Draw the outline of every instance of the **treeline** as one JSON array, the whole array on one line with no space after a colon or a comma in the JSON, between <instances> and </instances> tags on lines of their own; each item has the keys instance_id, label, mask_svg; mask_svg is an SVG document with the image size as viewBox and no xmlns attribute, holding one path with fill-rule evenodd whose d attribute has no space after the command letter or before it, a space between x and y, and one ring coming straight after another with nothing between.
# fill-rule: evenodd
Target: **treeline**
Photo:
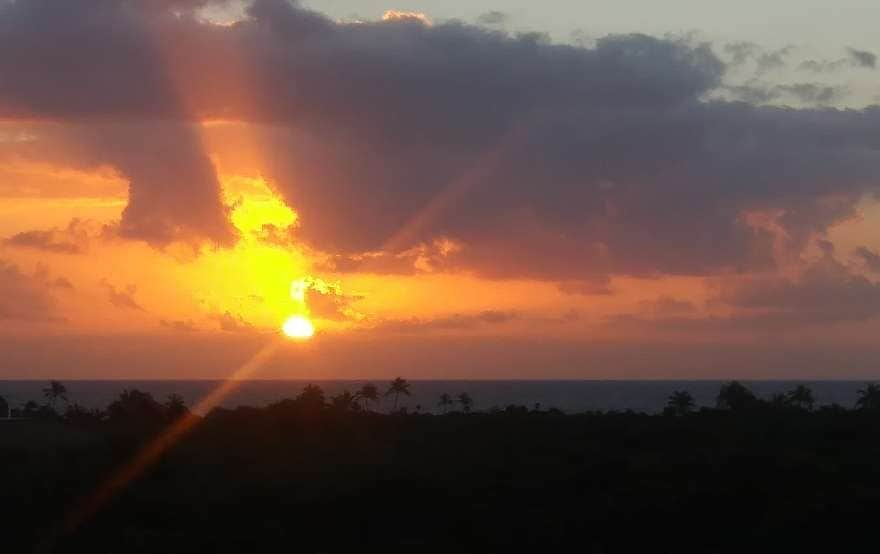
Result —
<instances>
[{"instance_id":1,"label":"treeline","mask_svg":"<svg viewBox=\"0 0 880 554\"><path fill-rule=\"evenodd\" d=\"M654 415L625 411L565 413L539 406L476 407L453 392L437 395L435 415L400 406L414 388L402 378L382 386L368 386L328 396L319 386L306 386L295 396L264 407L215 408L203 416L191 416L179 396L160 400L143 391L125 390L102 411L79 408L62 383L50 383L28 412L30 419L0 427L0 498L0 536L7 551L156 553L301 551L454 552L553 551L580 544L580 550L602 554L682 550L694 552L857 552L875 541L875 516L880 510L880 472L876 471L880 430L880 386L865 385L852 406L820 406L806 385L763 399L742 383L729 382L720 387L712 407L698 407L688 390L670 391L665 412ZM110 483L115 487L100 508L72 528L66 522Z\"/></svg>"},{"instance_id":2,"label":"treeline","mask_svg":"<svg viewBox=\"0 0 880 554\"><path fill-rule=\"evenodd\" d=\"M68 389L62 382L52 380L42 389L43 401L30 400L19 407L13 407L0 395L0 418L13 418L63 421L79 425L98 424L106 422L161 424L172 422L191 412L182 397L173 393L163 401L157 400L149 393L135 389L124 390L105 409L87 408L78 403L70 401ZM680 417L702 412L726 411L741 412L767 411L830 412L838 413L853 410L880 410L880 384L869 383L857 391L857 399L853 407L848 408L835 403L819 406L811 389L803 384L785 393L777 393L763 400L741 382L731 381L721 385L713 407L698 407L694 398L687 390L675 390L670 395L660 415ZM411 413L407 407L398 405L400 398L411 396L412 386L406 379L399 377L389 383L383 392L373 383L365 384L355 391L344 390L338 394L328 397L320 386L309 384L294 398L286 398L269 405L268 409L312 413L323 412L372 414L377 412L383 399L390 404L390 415L418 415L424 413L422 405L416 405ZM474 400L466 391L456 394L444 393L440 394L435 407L440 414L469 413L474 412ZM562 411L552 407L544 410L538 402L530 408L522 405L495 406L483 411L488 414L511 413L546 413L563 415ZM588 412L597 416L603 412Z\"/></svg>"}]
</instances>

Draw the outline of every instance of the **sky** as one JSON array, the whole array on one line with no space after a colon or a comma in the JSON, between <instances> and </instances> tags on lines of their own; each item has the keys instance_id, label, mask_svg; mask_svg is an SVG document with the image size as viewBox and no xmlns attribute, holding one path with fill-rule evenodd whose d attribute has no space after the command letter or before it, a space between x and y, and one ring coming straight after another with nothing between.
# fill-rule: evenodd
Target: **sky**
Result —
<instances>
[{"instance_id":1,"label":"sky","mask_svg":"<svg viewBox=\"0 0 880 554\"><path fill-rule=\"evenodd\" d=\"M283 0L0 0L0 379L187 379L227 377L248 366L247 378L358 379L404 376L413 379L871 379L880 374L880 86L877 2L667 0L505 2L336 0L306 3ZM281 328L293 316L309 321L316 332L308 341L286 338Z\"/></svg>"}]
</instances>

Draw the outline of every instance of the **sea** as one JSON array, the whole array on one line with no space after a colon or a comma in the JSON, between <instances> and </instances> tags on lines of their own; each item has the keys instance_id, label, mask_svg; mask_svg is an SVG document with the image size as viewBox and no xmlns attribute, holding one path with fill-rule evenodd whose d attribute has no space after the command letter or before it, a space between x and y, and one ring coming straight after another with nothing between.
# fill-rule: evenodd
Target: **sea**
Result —
<instances>
[{"instance_id":1,"label":"sea","mask_svg":"<svg viewBox=\"0 0 880 554\"><path fill-rule=\"evenodd\" d=\"M713 406L722 381L704 380L579 380L573 381L551 380L412 380L411 395L399 397L399 405L413 411L438 413L438 400L444 392L454 397L465 392L474 400L473 410L480 411L513 404L542 409L556 408L568 413L591 411L626 411L656 413L662 410L669 395L676 390L687 390L694 398L698 406ZM135 389L150 393L161 402L172 394L181 395L189 406L195 406L199 401L222 385L225 381L199 380L75 380L63 382L68 392L68 401L89 408L105 408L121 391ZM235 381L219 406L233 408L239 406L261 407L285 398L294 398L308 383L322 387L328 398L347 390L353 393L368 381L331 380L327 381L270 380ZM851 408L857 399L857 391L865 386L865 381L800 381L742 380L757 395L763 398L804 385L811 388L818 405L836 404ZM14 408L30 400L44 402L42 391L47 381L0 380L0 395ZM392 397L386 397L375 409L379 411L389 411L393 404ZM375 380L371 382L384 392L389 383Z\"/></svg>"}]
</instances>

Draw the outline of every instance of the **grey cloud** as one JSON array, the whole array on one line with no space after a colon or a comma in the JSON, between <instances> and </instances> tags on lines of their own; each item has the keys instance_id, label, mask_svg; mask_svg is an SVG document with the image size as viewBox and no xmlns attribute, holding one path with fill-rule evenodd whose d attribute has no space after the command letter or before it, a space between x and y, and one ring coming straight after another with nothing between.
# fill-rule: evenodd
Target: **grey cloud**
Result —
<instances>
[{"instance_id":1,"label":"grey cloud","mask_svg":"<svg viewBox=\"0 0 880 554\"><path fill-rule=\"evenodd\" d=\"M750 62L754 63L755 73L759 75L782 69L788 64L786 60L794 50L794 46L788 46L773 50L765 50L756 43L744 41L723 44L721 51L729 57L729 63L733 66L741 66Z\"/></svg>"},{"instance_id":2,"label":"grey cloud","mask_svg":"<svg viewBox=\"0 0 880 554\"><path fill-rule=\"evenodd\" d=\"M477 22L484 25L500 25L505 23L509 18L507 14L503 12L492 10L494 11L489 11L482 14L477 17Z\"/></svg>"},{"instance_id":3,"label":"grey cloud","mask_svg":"<svg viewBox=\"0 0 880 554\"><path fill-rule=\"evenodd\" d=\"M613 293L610 279L606 276L590 280L578 280L564 281L557 284L557 287L562 293L570 295L582 295L586 296L595 295L609 295Z\"/></svg>"},{"instance_id":4,"label":"grey cloud","mask_svg":"<svg viewBox=\"0 0 880 554\"><path fill-rule=\"evenodd\" d=\"M101 280L101 284L105 289L108 301L117 308L127 310L144 311L144 308L135 300L134 296L137 290L136 285L130 284L121 290L105 280Z\"/></svg>"},{"instance_id":5,"label":"grey cloud","mask_svg":"<svg viewBox=\"0 0 880 554\"><path fill-rule=\"evenodd\" d=\"M873 69L876 68L877 60L877 55L872 52L848 48L847 51L851 60L855 66Z\"/></svg>"},{"instance_id":6,"label":"grey cloud","mask_svg":"<svg viewBox=\"0 0 880 554\"><path fill-rule=\"evenodd\" d=\"M195 325L192 320L170 320L160 319L160 326L174 331L189 332L194 332L199 330Z\"/></svg>"},{"instance_id":7,"label":"grey cloud","mask_svg":"<svg viewBox=\"0 0 880 554\"><path fill-rule=\"evenodd\" d=\"M826 252L822 259L810 265L798 280L781 277L753 278L723 288L718 296L721 301L733 307L760 312L756 316L773 320L780 319L789 323L812 323L842 321L861 321L880 315L880 285L852 272Z\"/></svg>"},{"instance_id":8,"label":"grey cloud","mask_svg":"<svg viewBox=\"0 0 880 554\"><path fill-rule=\"evenodd\" d=\"M804 71L808 71L818 73L826 73L835 72L848 67L871 69L876 68L877 56L872 52L850 48L846 48L847 57L834 60L806 60L799 64L798 69Z\"/></svg>"},{"instance_id":9,"label":"grey cloud","mask_svg":"<svg viewBox=\"0 0 880 554\"><path fill-rule=\"evenodd\" d=\"M697 312L696 306L689 301L679 299L666 295L662 295L653 300L640 302L640 307L641 311L657 316L666 317L672 317L693 314Z\"/></svg>"},{"instance_id":10,"label":"grey cloud","mask_svg":"<svg viewBox=\"0 0 880 554\"><path fill-rule=\"evenodd\" d=\"M880 256L877 252L866 247L859 247L856 251L856 253L862 260L869 270L876 273L880 273Z\"/></svg>"},{"instance_id":11,"label":"grey cloud","mask_svg":"<svg viewBox=\"0 0 880 554\"><path fill-rule=\"evenodd\" d=\"M16 265L0 258L0 320L29 321L58 321L60 317L56 316L56 302L51 292L52 288L64 288L64 283L70 284L66 279L60 278L54 281L49 278L47 270L40 268L33 274L28 274L24 272Z\"/></svg>"},{"instance_id":12,"label":"grey cloud","mask_svg":"<svg viewBox=\"0 0 880 554\"><path fill-rule=\"evenodd\" d=\"M313 287L307 288L305 292L305 301L311 315L319 318L340 321L350 319L351 315L351 304L361 298L357 296L344 294L338 287L328 286L323 290Z\"/></svg>"},{"instance_id":13,"label":"grey cloud","mask_svg":"<svg viewBox=\"0 0 880 554\"><path fill-rule=\"evenodd\" d=\"M449 331L470 330L478 328L495 326L505 324L516 320L521 317L517 312L507 311L488 310L477 313L457 314L428 319L416 318L390 320L383 320L369 328L372 332L377 330L402 334L436 331Z\"/></svg>"},{"instance_id":14,"label":"grey cloud","mask_svg":"<svg viewBox=\"0 0 880 554\"><path fill-rule=\"evenodd\" d=\"M223 313L214 314L210 317L217 322L222 331L233 333L249 333L255 330L254 326L248 322L240 315L227 311Z\"/></svg>"},{"instance_id":15,"label":"grey cloud","mask_svg":"<svg viewBox=\"0 0 880 554\"><path fill-rule=\"evenodd\" d=\"M835 86L809 82L803 83L781 84L774 84L753 82L742 85L728 85L723 88L731 94L733 98L752 104L779 103L787 99L802 104L821 106L830 104L846 96L848 90L842 86Z\"/></svg>"},{"instance_id":16,"label":"grey cloud","mask_svg":"<svg viewBox=\"0 0 880 554\"><path fill-rule=\"evenodd\" d=\"M730 63L733 65L740 65L745 63L750 59L757 55L761 50L757 44L751 42L741 41L730 43L723 45L723 51L731 58Z\"/></svg>"},{"instance_id":17,"label":"grey cloud","mask_svg":"<svg viewBox=\"0 0 880 554\"><path fill-rule=\"evenodd\" d=\"M10 246L30 248L54 253L73 254L81 254L86 252L94 231L94 225L79 219L72 219L65 229L59 227L43 230L34 230L17 233L4 240L4 243Z\"/></svg>"},{"instance_id":18,"label":"grey cloud","mask_svg":"<svg viewBox=\"0 0 880 554\"><path fill-rule=\"evenodd\" d=\"M397 254L444 236L463 246L444 260L444 266L495 277L528 276L563 281L589 281L616 273L639 275L690 274L772 267L772 234L744 223L744 212L784 213L777 219L795 247L850 214L863 194L877 192L880 169L880 110L787 109L702 99L720 85L725 67L707 45L635 35L607 36L589 48L552 44L536 36L514 36L454 21L427 26L412 20L343 24L281 0L256 0L245 20L224 28L187 16L72 0L62 10L21 3L0 10L0 70L23 75L0 84L1 117L31 116L77 121L84 131L114 123L88 145L95 163L111 163L130 178L132 198L121 227L124 233L161 243L182 235L202 235L221 243L234 240L218 196L216 175L188 121L215 116L247 122L262 149L266 175L302 219L295 238L322 251L348 258L384 250ZM174 51L173 63L155 44ZM65 65L55 59L64 50Z\"/></svg>"},{"instance_id":19,"label":"grey cloud","mask_svg":"<svg viewBox=\"0 0 880 554\"><path fill-rule=\"evenodd\" d=\"M845 88L814 83L798 83L789 85L779 85L775 89L781 92L793 96L802 102L810 104L828 104L838 99L845 94Z\"/></svg>"}]
</instances>

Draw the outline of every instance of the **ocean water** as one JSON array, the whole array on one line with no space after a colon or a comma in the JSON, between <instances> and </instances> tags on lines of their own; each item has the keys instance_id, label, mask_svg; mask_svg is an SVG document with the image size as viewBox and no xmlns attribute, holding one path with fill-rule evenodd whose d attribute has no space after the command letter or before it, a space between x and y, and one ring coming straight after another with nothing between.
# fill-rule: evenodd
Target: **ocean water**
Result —
<instances>
[{"instance_id":1,"label":"ocean water","mask_svg":"<svg viewBox=\"0 0 880 554\"><path fill-rule=\"evenodd\" d=\"M662 410L670 393L675 390L688 390L699 406L712 406L722 381L666 381L662 380L640 381L581 380L575 381L504 381L424 381L412 380L411 384L412 396L400 397L399 405L414 411L417 407L424 412L437 412L440 394L447 393L454 396L466 391L474 400L474 410L482 410L514 404L532 407L538 402L542 408L555 408L568 412L624 410L630 409L638 412L655 413ZM191 407L223 381L196 380L88 381L65 381L70 402L93 408L105 408L123 389L138 389L150 393L160 401L173 393L180 394ZM264 406L281 399L294 397L309 383L320 386L328 397L346 390L354 392L367 381L340 381L255 380L240 382L220 404L225 407L248 406ZM812 389L818 405L835 403L851 408L857 399L857 391L866 384L862 381L741 381L760 397L767 398L774 393L787 391L802 383ZM43 401L41 389L46 385L45 381L0 381L0 394L15 408L30 400ZM378 408L379 412L391 409L392 402L389 397ZM372 381L383 392L389 383L382 381Z\"/></svg>"}]
</instances>

